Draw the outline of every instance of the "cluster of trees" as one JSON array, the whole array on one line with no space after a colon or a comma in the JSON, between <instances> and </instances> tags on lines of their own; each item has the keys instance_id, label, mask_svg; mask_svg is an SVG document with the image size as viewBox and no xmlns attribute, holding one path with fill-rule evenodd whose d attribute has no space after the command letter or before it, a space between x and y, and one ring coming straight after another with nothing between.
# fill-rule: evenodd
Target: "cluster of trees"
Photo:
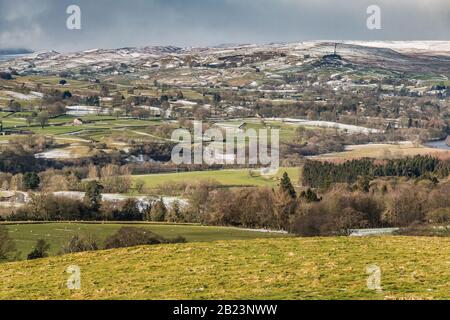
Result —
<instances>
[{"instance_id":1,"label":"cluster of trees","mask_svg":"<svg viewBox=\"0 0 450 320\"><path fill-rule=\"evenodd\" d=\"M28 136L19 137L9 140L8 145L2 146L0 149L0 172L13 174L20 173L32 172L43 170L48 167L52 166L52 162L44 159L36 159L35 154L43 151L54 146L54 140L48 137L33 135Z\"/></svg>"},{"instance_id":2,"label":"cluster of trees","mask_svg":"<svg viewBox=\"0 0 450 320\"><path fill-rule=\"evenodd\" d=\"M173 149L176 144L174 143L163 143L149 142L145 143L133 144L130 149L129 153L135 156L144 155L150 157L153 161L169 162L171 159L171 154ZM168 135L169 137L174 128L173 127L169 129ZM167 135L162 135L165 136Z\"/></svg>"},{"instance_id":3,"label":"cluster of trees","mask_svg":"<svg viewBox=\"0 0 450 320\"><path fill-rule=\"evenodd\" d=\"M372 180L360 179L353 184L337 184L330 190L319 195L309 187L298 194L285 175L278 190L266 188L248 188L235 190L222 188L214 183L201 183L192 187L189 193L190 205L179 212L177 222L193 222L211 225L222 225L255 228L283 229L304 236L348 235L352 229L363 228L396 227L408 227L416 225L439 224L450 224L450 183L434 183L428 179L417 181L402 178L387 178Z\"/></svg>"},{"instance_id":4,"label":"cluster of trees","mask_svg":"<svg viewBox=\"0 0 450 320\"><path fill-rule=\"evenodd\" d=\"M81 180L83 176L79 171L67 169L62 170L48 169L39 173L33 171L29 172L13 174L11 173L0 173L0 190L23 191L40 191L44 192L61 191L84 191L85 187L85 183Z\"/></svg>"},{"instance_id":5,"label":"cluster of trees","mask_svg":"<svg viewBox=\"0 0 450 320\"><path fill-rule=\"evenodd\" d=\"M397 178L389 179L379 179L371 183L368 191L364 186L357 183L354 187L344 184L336 185L329 191L324 193L321 201L301 204L292 225L293 232L306 236L329 235L348 235L351 229L362 228L395 227L408 227L420 225L424 226L429 224L446 225L450 222L450 183L448 182L436 185L429 181L423 180L418 183Z\"/></svg>"},{"instance_id":6,"label":"cluster of trees","mask_svg":"<svg viewBox=\"0 0 450 320\"><path fill-rule=\"evenodd\" d=\"M117 232L107 237L102 245L96 236L91 234L78 234L71 237L63 244L61 252L62 254L66 254L90 251L94 251L102 249L108 249L132 247L146 245L168 244L181 243L185 243L186 241L185 237L178 236L172 239L168 239L143 228L133 227L121 227Z\"/></svg>"},{"instance_id":7,"label":"cluster of trees","mask_svg":"<svg viewBox=\"0 0 450 320\"><path fill-rule=\"evenodd\" d=\"M226 189L213 182L197 184L187 191L191 205L181 211L182 222L195 222L210 225L223 225L256 228L280 229L306 236L348 234L352 228L405 227L418 224L425 225L430 223L439 224L450 223L450 182L437 183L427 178L416 180L405 178L379 178L372 181L361 177L351 184L335 184L331 189L320 194L311 188L307 188L300 192L296 192L287 175L284 175L278 189L260 188Z\"/></svg>"},{"instance_id":8,"label":"cluster of trees","mask_svg":"<svg viewBox=\"0 0 450 320\"><path fill-rule=\"evenodd\" d=\"M382 133L371 133L373 134L355 133L350 134L336 129L329 129L313 130L302 127L296 129L295 135L293 140L289 142L283 142L281 146L281 153L284 158L288 157L292 155L310 156L344 151L346 146L389 141L402 141L410 139L416 139L418 133L413 136L409 136L406 132L397 131Z\"/></svg>"},{"instance_id":9,"label":"cluster of trees","mask_svg":"<svg viewBox=\"0 0 450 320\"><path fill-rule=\"evenodd\" d=\"M0 189L4 190L53 192L60 191L85 191L90 180L98 180L103 187L105 193L126 193L130 191L132 187L131 177L127 167L110 164L103 166L96 166L92 164L86 167L68 167L60 170L52 169L48 169L39 173L32 171L14 174L10 173L0 173Z\"/></svg>"},{"instance_id":10,"label":"cluster of trees","mask_svg":"<svg viewBox=\"0 0 450 320\"><path fill-rule=\"evenodd\" d=\"M428 176L435 181L440 177L447 177L450 173L450 162L440 160L430 156L419 156L391 160L377 161L370 159L361 159L348 161L338 164L328 162L306 161L303 167L301 180L304 186L319 188L327 188L336 183L355 183L360 176L369 177L406 177L415 178L423 176Z\"/></svg>"},{"instance_id":11,"label":"cluster of trees","mask_svg":"<svg viewBox=\"0 0 450 320\"><path fill-rule=\"evenodd\" d=\"M121 201L103 201L102 194L105 189L98 181L93 180L87 183L85 189L85 195L83 200L43 193L31 195L30 201L24 206L14 210L11 214L6 217L9 221L153 221L157 222L170 221L181 221L181 210L179 202L174 202L169 209L162 199L155 201L151 199L141 202L131 198Z\"/></svg>"},{"instance_id":12,"label":"cluster of trees","mask_svg":"<svg viewBox=\"0 0 450 320\"><path fill-rule=\"evenodd\" d=\"M323 200L319 202L313 202L306 204L301 204L295 217L292 223L292 231L297 234L304 236L335 235L348 235L351 229L362 228L374 228L383 226L381 215L383 211L378 201L371 194L344 192L340 190L325 195Z\"/></svg>"},{"instance_id":13,"label":"cluster of trees","mask_svg":"<svg viewBox=\"0 0 450 320\"><path fill-rule=\"evenodd\" d=\"M58 197L50 194L37 194L31 196L31 200L24 206L14 211L6 218L11 221L62 221L93 220L97 214L97 211L86 201L82 201L74 199Z\"/></svg>"},{"instance_id":14,"label":"cluster of trees","mask_svg":"<svg viewBox=\"0 0 450 320\"><path fill-rule=\"evenodd\" d=\"M182 211L181 221L200 223L210 225L218 225L237 226L251 228L267 228L281 230L289 230L290 222L295 213L299 199L307 195L302 194L298 197L289 177L286 172L281 179L279 189L275 190L268 188L253 188L231 189L223 188L216 182L212 181L199 183L189 187L186 191L186 195L189 199L189 206Z\"/></svg>"},{"instance_id":15,"label":"cluster of trees","mask_svg":"<svg viewBox=\"0 0 450 320\"><path fill-rule=\"evenodd\" d=\"M16 246L14 241L10 238L7 228L3 225L0 225L0 262L9 261L13 260L17 258Z\"/></svg>"},{"instance_id":16,"label":"cluster of trees","mask_svg":"<svg viewBox=\"0 0 450 320\"><path fill-rule=\"evenodd\" d=\"M337 183L319 195L317 190L306 188L299 192L293 186L287 174L284 174L277 189L255 187L235 189L224 188L215 182L201 182L185 187L185 195L189 200L189 205L181 206L177 201L168 208L162 200L154 201L149 200L145 205L133 199L117 202L102 202L103 187L96 181L90 181L84 200L75 200L42 194L33 196L31 201L23 208L18 209L7 219L14 220L61 221L71 220L128 221L183 222L254 228L265 228L289 231L304 236L333 235L348 235L352 229L363 228L394 227L407 227L419 225L436 224L447 225L450 221L450 183L435 181L427 178L411 179L404 177L377 178L372 180L360 176L354 183Z\"/></svg>"},{"instance_id":17,"label":"cluster of trees","mask_svg":"<svg viewBox=\"0 0 450 320\"><path fill-rule=\"evenodd\" d=\"M2 148L1 152L0 163L0 172L5 172L13 174L18 173L37 170L35 169L39 168L43 169L41 162L37 160L32 152L24 150L22 146L18 145L17 147L10 147Z\"/></svg>"},{"instance_id":18,"label":"cluster of trees","mask_svg":"<svg viewBox=\"0 0 450 320\"><path fill-rule=\"evenodd\" d=\"M296 191L286 173L282 180L279 190L251 188L235 191L221 188L218 183L202 182L189 187L185 192L190 201L188 206L182 206L176 201L167 207L162 199L155 201L149 200L144 202L131 198L123 201L113 202L103 201L102 194L104 188L96 179L87 183L85 196L83 200L72 199L43 193L32 195L30 200L24 207L16 209L6 218L13 221L125 221L186 222L201 223L211 225L226 225L282 229L288 230L290 217L295 211L297 199ZM302 193L300 198L318 200L318 198L310 189L308 192Z\"/></svg>"},{"instance_id":19,"label":"cluster of trees","mask_svg":"<svg viewBox=\"0 0 450 320\"><path fill-rule=\"evenodd\" d=\"M117 232L106 239L104 245L105 249L121 248L137 246L144 245L152 245L170 243L182 243L186 242L186 238L179 236L173 239L167 239L150 231L144 229L133 227L121 227Z\"/></svg>"}]
</instances>

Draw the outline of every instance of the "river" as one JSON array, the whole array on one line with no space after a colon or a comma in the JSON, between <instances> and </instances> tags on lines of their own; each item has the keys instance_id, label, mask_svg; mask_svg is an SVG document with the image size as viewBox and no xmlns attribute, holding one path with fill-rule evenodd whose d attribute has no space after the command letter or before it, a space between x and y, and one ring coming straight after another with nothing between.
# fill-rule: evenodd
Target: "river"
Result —
<instances>
[{"instance_id":1,"label":"river","mask_svg":"<svg viewBox=\"0 0 450 320\"><path fill-rule=\"evenodd\" d=\"M425 146L437 149L450 150L450 146L447 144L447 140L445 139L443 140L430 141L424 144Z\"/></svg>"}]
</instances>

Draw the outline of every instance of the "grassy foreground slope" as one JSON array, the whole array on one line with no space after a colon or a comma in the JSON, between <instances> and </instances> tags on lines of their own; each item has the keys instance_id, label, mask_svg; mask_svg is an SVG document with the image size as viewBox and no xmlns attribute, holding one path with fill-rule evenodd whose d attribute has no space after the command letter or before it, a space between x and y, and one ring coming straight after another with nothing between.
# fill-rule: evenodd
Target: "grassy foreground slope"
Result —
<instances>
[{"instance_id":1,"label":"grassy foreground slope","mask_svg":"<svg viewBox=\"0 0 450 320\"><path fill-rule=\"evenodd\" d=\"M5 299L208 299L363 299L425 299L429 298L446 299L450 298L450 239L441 238L388 237L354 238L332 238L265 239L242 241L226 241L210 243L196 243L142 247L69 255L34 261L5 264L0 265L0 298ZM367 265L376 264L381 268L383 292L379 293L367 289ZM81 268L81 291L71 291L66 288L67 277L66 268L75 264Z\"/></svg>"}]
</instances>

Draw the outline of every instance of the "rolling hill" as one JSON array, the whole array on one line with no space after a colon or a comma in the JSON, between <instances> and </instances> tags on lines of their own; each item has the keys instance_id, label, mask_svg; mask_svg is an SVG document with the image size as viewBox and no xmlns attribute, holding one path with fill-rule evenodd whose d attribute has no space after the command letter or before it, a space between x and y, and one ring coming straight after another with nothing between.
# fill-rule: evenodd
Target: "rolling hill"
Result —
<instances>
[{"instance_id":1,"label":"rolling hill","mask_svg":"<svg viewBox=\"0 0 450 320\"><path fill-rule=\"evenodd\" d=\"M252 71L256 67L270 76L274 73L311 66L325 55L333 53L335 42L319 41L307 41L296 43L260 45L233 45L222 47L191 48L163 47L120 48L116 49L96 49L80 52L64 53L52 52L38 53L0 65L0 70L10 67L22 75L33 74L57 74L61 71L91 73L96 75L127 74L139 74L144 75L158 70L164 77L165 71L170 70L172 76L178 76L177 85L186 82L192 84L192 77L185 78L187 72L195 76L196 85L203 85L205 81L236 76L237 71L244 74ZM449 73L450 49L449 41L420 43L420 50L417 50L417 43L405 42L338 42L338 53L344 58L346 67L356 71L368 68L402 71Z\"/></svg>"},{"instance_id":2,"label":"rolling hill","mask_svg":"<svg viewBox=\"0 0 450 320\"><path fill-rule=\"evenodd\" d=\"M447 299L450 294L450 240L443 238L388 237L353 238L329 238L265 239L256 240L152 246L75 254L33 261L0 264L0 299L305 299ZM66 286L68 276L65 269L75 264L81 268L81 290L70 291ZM367 286L367 267L376 264L381 270L381 292L369 290Z\"/></svg>"}]
</instances>

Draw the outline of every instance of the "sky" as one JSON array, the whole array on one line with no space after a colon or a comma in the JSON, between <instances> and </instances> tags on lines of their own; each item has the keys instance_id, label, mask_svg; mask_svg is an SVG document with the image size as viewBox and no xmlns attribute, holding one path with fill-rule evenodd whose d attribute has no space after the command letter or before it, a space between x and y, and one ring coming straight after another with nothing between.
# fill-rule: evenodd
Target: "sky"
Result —
<instances>
[{"instance_id":1,"label":"sky","mask_svg":"<svg viewBox=\"0 0 450 320\"><path fill-rule=\"evenodd\" d=\"M96 48L113 48L137 46L170 45L185 47L194 47L236 43L253 43L294 42L313 40L450 40L450 0L0 0L0 49L11 48L27 48L38 51L55 50L61 52L84 50ZM69 16L66 12L68 5L78 5L81 10L81 30L69 30L65 24ZM367 8L371 5L378 5L381 10L381 30L371 30L367 29Z\"/></svg>"}]
</instances>

